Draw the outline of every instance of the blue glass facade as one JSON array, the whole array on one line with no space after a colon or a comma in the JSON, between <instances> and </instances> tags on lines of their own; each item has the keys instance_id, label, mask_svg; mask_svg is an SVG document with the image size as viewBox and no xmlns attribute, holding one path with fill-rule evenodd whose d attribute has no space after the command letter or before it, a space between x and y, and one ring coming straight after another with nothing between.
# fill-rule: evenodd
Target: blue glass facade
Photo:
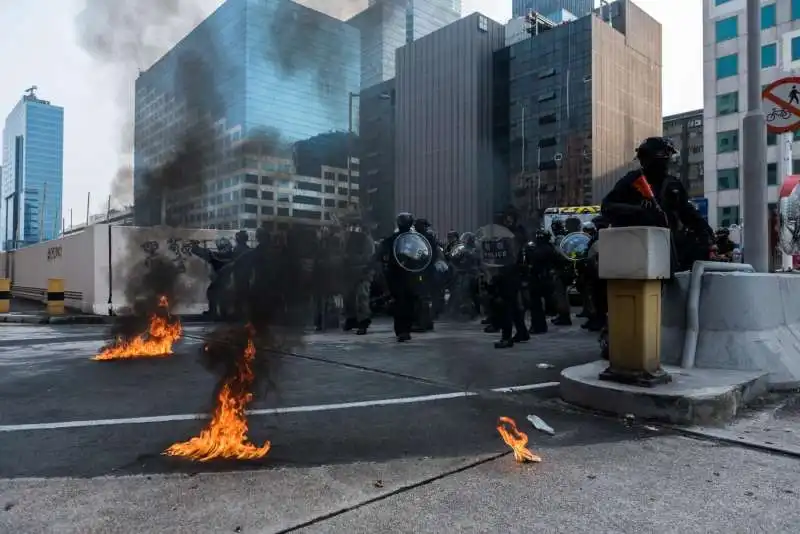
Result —
<instances>
[{"instance_id":1,"label":"blue glass facade","mask_svg":"<svg viewBox=\"0 0 800 534\"><path fill-rule=\"evenodd\" d=\"M581 17L590 14L594 7L594 0L512 0L512 17L521 17L532 11L537 12L544 16L564 10L568 11L577 17Z\"/></svg>"},{"instance_id":2,"label":"blue glass facade","mask_svg":"<svg viewBox=\"0 0 800 534\"><path fill-rule=\"evenodd\" d=\"M30 94L23 97L6 119L3 135L3 169L0 187L0 249L6 250L55 238L60 234L62 222L63 164L63 146L64 110Z\"/></svg>"},{"instance_id":3,"label":"blue glass facade","mask_svg":"<svg viewBox=\"0 0 800 534\"><path fill-rule=\"evenodd\" d=\"M205 162L198 181L204 195L186 209L197 211L190 222L198 226L215 226L208 221L226 217L226 227L237 227L238 214L253 213L253 208L237 202L245 197L236 189L255 176L258 183L267 184L267 176L258 176L258 171L293 172L291 161L255 162L231 156L231 149L243 140L268 133L275 146L275 157L285 157L285 152L279 149L327 132L348 130L350 123L350 93L360 89L360 35L358 29L341 21L287 0L228 0L137 80L134 171L134 191L138 224L153 224L155 206L141 206L146 196L149 171L168 161L176 138L188 129L192 116L205 116L213 122L220 160ZM357 125L357 100L353 106L353 126Z\"/></svg>"},{"instance_id":4,"label":"blue glass facade","mask_svg":"<svg viewBox=\"0 0 800 534\"><path fill-rule=\"evenodd\" d=\"M349 20L350 24L359 29L361 33L361 87L366 88L394 78L395 74L395 51L407 43L423 37L458 20L461 13L461 2L457 0L375 0L370 2L369 7Z\"/></svg>"}]
</instances>

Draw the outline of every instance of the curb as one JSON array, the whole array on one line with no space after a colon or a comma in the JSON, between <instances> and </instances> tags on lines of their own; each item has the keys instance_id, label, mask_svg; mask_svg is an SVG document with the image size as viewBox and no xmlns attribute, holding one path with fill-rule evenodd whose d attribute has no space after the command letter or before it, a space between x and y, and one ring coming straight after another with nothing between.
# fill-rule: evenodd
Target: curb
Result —
<instances>
[{"instance_id":1,"label":"curb","mask_svg":"<svg viewBox=\"0 0 800 534\"><path fill-rule=\"evenodd\" d=\"M768 386L768 377L767 373L702 369L689 370L665 367L675 380L670 384L651 388L632 386L598 380L598 374L609 365L605 360L562 370L560 391L563 401L602 412L625 416L632 415L641 419L677 425L695 425L716 424L729 421L736 416L744 405L767 392Z\"/></svg>"},{"instance_id":2,"label":"curb","mask_svg":"<svg viewBox=\"0 0 800 534\"><path fill-rule=\"evenodd\" d=\"M111 324L114 320L114 316L88 315L76 315L52 316L37 314L8 314L6 315L0 315L0 323L15 324L33 324L38 325L53 324L51 325ZM196 324L210 322L206 316L198 315L191 315L187 316L178 316L182 323L187 324Z\"/></svg>"}]
</instances>

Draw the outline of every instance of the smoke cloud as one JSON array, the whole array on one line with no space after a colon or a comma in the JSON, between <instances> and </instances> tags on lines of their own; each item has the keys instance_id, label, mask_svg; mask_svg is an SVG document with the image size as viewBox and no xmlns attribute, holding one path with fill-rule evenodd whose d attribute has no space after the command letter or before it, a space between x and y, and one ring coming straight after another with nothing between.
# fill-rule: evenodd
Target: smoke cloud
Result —
<instances>
[{"instance_id":1,"label":"smoke cloud","mask_svg":"<svg viewBox=\"0 0 800 534\"><path fill-rule=\"evenodd\" d=\"M108 0L85 0L83 8L75 19L77 34L77 44L97 62L98 67L106 71L112 79L116 80L115 95L123 120L119 128L119 165L115 175L107 177L111 182L112 203L117 206L133 204L133 175L132 170L135 81L139 72L148 68L202 20L222 0L140 0L135 2Z\"/></svg>"}]
</instances>

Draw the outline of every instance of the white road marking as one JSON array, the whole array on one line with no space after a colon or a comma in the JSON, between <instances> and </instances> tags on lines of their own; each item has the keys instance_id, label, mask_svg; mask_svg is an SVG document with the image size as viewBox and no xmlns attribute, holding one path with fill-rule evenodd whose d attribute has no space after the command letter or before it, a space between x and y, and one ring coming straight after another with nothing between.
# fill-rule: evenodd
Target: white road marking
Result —
<instances>
[{"instance_id":1,"label":"white road marking","mask_svg":"<svg viewBox=\"0 0 800 534\"><path fill-rule=\"evenodd\" d=\"M319 405L302 406L249 410L248 415L255 416L277 414L316 412L369 407L398 405L419 403L478 396L478 392L461 392L420 396ZM177 414L171 415L117 419L108 419L11 425L0 425L0 432L11 432L79 428L120 425L156 423L209 419L209 414ZM496 388L489 390L495 393L514 393L544 389L558 386L560 382L546 382L542 383Z\"/></svg>"}]
</instances>

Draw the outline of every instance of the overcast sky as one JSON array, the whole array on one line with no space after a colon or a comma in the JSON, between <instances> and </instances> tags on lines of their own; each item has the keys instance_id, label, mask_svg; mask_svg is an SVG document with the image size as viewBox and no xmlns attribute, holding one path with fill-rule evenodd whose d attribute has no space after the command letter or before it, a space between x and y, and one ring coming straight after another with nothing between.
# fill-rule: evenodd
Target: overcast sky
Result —
<instances>
[{"instance_id":1,"label":"overcast sky","mask_svg":"<svg viewBox=\"0 0 800 534\"><path fill-rule=\"evenodd\" d=\"M126 109L125 102L132 94L119 86L125 71L135 71L135 66L115 66L92 57L79 43L75 19L87 4L111 2L132 6L131 13L139 17L142 5L155 1L161 7L192 1L198 7L189 13L184 12L171 28L163 28L149 40L163 46L177 39L204 15L211 12L220 0L0 0L0 61L0 126L27 87L39 86L39 96L65 108L64 215L67 219L72 208L75 224L85 218L87 191L92 193L92 213L98 213L111 191L111 185L120 168L130 163L130 156L122 149L126 118L132 105ZM663 25L663 114L671 114L702 107L702 0L633 0ZM510 18L511 0L463 0L465 14L478 10L501 23ZM159 51L147 50L142 60ZM132 46L136 43L122 42L121 47Z\"/></svg>"}]
</instances>

